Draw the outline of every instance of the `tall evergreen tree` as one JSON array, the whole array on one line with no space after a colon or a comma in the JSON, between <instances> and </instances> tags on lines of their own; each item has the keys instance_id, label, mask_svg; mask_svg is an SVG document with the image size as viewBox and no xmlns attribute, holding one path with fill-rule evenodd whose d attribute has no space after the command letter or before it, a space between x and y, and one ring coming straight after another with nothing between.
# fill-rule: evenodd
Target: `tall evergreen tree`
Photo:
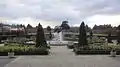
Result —
<instances>
[{"instance_id":1,"label":"tall evergreen tree","mask_svg":"<svg viewBox=\"0 0 120 67\"><path fill-rule=\"evenodd\" d=\"M91 30L91 29L88 25L84 26L86 27L86 32L90 32Z\"/></svg>"},{"instance_id":2,"label":"tall evergreen tree","mask_svg":"<svg viewBox=\"0 0 120 67\"><path fill-rule=\"evenodd\" d=\"M117 39L117 43L120 44L120 24L118 27Z\"/></svg>"},{"instance_id":3,"label":"tall evergreen tree","mask_svg":"<svg viewBox=\"0 0 120 67\"><path fill-rule=\"evenodd\" d=\"M80 26L79 31L79 41L78 42L79 46L84 46L88 45L87 38L87 36L85 26L84 21L83 21Z\"/></svg>"},{"instance_id":4,"label":"tall evergreen tree","mask_svg":"<svg viewBox=\"0 0 120 67\"><path fill-rule=\"evenodd\" d=\"M33 28L32 25L28 24L27 27L28 28Z\"/></svg>"},{"instance_id":5,"label":"tall evergreen tree","mask_svg":"<svg viewBox=\"0 0 120 67\"><path fill-rule=\"evenodd\" d=\"M108 35L108 43L112 43L111 34L111 32L109 32Z\"/></svg>"},{"instance_id":6,"label":"tall evergreen tree","mask_svg":"<svg viewBox=\"0 0 120 67\"><path fill-rule=\"evenodd\" d=\"M93 34L92 29L89 34L90 34L90 38L92 41Z\"/></svg>"},{"instance_id":7,"label":"tall evergreen tree","mask_svg":"<svg viewBox=\"0 0 120 67\"><path fill-rule=\"evenodd\" d=\"M50 26L47 26L47 31L49 31L49 37L51 40L52 36L51 30L52 30Z\"/></svg>"},{"instance_id":8,"label":"tall evergreen tree","mask_svg":"<svg viewBox=\"0 0 120 67\"><path fill-rule=\"evenodd\" d=\"M47 47L47 45L45 37L43 28L41 24L39 23L37 28L36 41L36 45L34 46L39 47Z\"/></svg>"},{"instance_id":9,"label":"tall evergreen tree","mask_svg":"<svg viewBox=\"0 0 120 67\"><path fill-rule=\"evenodd\" d=\"M66 30L70 29L70 26L68 25L68 21L62 21L62 23L60 27L62 27L62 30Z\"/></svg>"}]
</instances>

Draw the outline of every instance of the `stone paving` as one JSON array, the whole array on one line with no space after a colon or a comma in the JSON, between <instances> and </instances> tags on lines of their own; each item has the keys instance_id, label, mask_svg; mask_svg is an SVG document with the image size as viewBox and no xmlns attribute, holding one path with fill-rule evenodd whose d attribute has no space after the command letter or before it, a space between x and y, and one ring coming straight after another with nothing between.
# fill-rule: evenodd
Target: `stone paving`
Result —
<instances>
[{"instance_id":1,"label":"stone paving","mask_svg":"<svg viewBox=\"0 0 120 67\"><path fill-rule=\"evenodd\" d=\"M51 53L51 54L47 56L19 56L18 58L6 65L4 66L7 67L120 67L120 56L115 57L113 58L114 57L109 57L109 55L81 55L75 56L75 55L72 51L72 50L66 48L66 46L53 46L51 50L50 49Z\"/></svg>"},{"instance_id":2,"label":"stone paving","mask_svg":"<svg viewBox=\"0 0 120 67\"><path fill-rule=\"evenodd\" d=\"M8 56L0 56L0 67L3 67L7 64L15 59L16 58L8 58Z\"/></svg>"}]
</instances>

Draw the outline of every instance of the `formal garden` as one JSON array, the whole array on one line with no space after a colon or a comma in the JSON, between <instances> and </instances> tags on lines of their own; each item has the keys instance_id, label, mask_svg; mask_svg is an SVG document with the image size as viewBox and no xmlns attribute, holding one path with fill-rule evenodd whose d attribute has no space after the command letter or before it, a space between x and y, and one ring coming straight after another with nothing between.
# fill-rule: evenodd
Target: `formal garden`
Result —
<instances>
[{"instance_id":1,"label":"formal garden","mask_svg":"<svg viewBox=\"0 0 120 67\"><path fill-rule=\"evenodd\" d=\"M48 55L49 53L50 46L48 46L46 41L43 29L42 25L39 23L37 29L36 40L34 41L36 41L34 45L33 44L31 45L26 45L25 42L31 40L28 38L22 37L18 37L11 39L10 37L6 42L5 44L4 42L4 46L1 46L0 49L0 56L6 56L10 54L10 53L16 55Z\"/></svg>"},{"instance_id":2,"label":"formal garden","mask_svg":"<svg viewBox=\"0 0 120 67\"><path fill-rule=\"evenodd\" d=\"M89 35L87 34L88 32L86 31L86 27L84 22L82 22L79 28L79 30L78 41L75 43L72 42L68 43L67 47L73 49L73 51L75 54L76 55L84 54L91 55L95 55L97 54L102 55L106 55L112 53L110 52L114 53L115 52L118 56L120 53L120 31L119 32L118 30L117 41L118 42L114 43L112 42L111 33L108 34L107 38L105 37L99 37L92 34L95 34L91 31L93 30L89 30ZM45 36L44 30L41 24L39 23L37 27L37 31L36 36L34 39L22 37L18 36L18 37L11 38L11 37L7 39L6 44L5 42L3 47L2 45L0 48L0 55L2 56L6 56L10 53L14 53L16 55L48 55L50 53L49 48L50 50L50 45L48 44L47 43ZM60 32L63 30L66 31L71 28L67 24L68 22L67 21L63 21L63 24L62 22L61 27L55 28L54 31L55 32L59 33ZM51 28L48 26L47 28L49 32L49 35L52 35ZM26 41L31 41L31 45L30 43L26 43ZM118 29L120 30L120 26L118 26ZM53 37L49 36L50 39L53 39L51 38ZM74 36L72 39L76 39Z\"/></svg>"},{"instance_id":3,"label":"formal garden","mask_svg":"<svg viewBox=\"0 0 120 67\"><path fill-rule=\"evenodd\" d=\"M91 32L90 30L89 37L86 33L85 26L84 22L82 22L79 29L79 36L78 43L74 43L74 45L70 47L74 48L73 49L73 50L76 55L83 54L88 54L88 55L92 54L96 55L97 54L102 55L106 55L111 53L115 53L114 52L118 55L120 55L120 44L119 46L120 41L118 40L120 40L119 35L120 35L118 31L117 39L117 43L112 43L112 41L110 37L110 34L108 34L108 39L107 39L104 37L99 37L93 36L92 30Z\"/></svg>"}]
</instances>

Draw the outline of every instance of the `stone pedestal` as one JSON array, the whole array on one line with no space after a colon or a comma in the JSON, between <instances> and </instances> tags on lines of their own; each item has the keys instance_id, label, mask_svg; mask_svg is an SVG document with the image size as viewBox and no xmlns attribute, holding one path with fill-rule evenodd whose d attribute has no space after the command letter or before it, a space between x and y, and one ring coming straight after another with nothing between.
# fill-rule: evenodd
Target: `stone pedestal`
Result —
<instances>
[{"instance_id":1,"label":"stone pedestal","mask_svg":"<svg viewBox=\"0 0 120 67\"><path fill-rule=\"evenodd\" d=\"M14 56L14 52L8 52L8 56L9 58L13 58Z\"/></svg>"}]
</instances>

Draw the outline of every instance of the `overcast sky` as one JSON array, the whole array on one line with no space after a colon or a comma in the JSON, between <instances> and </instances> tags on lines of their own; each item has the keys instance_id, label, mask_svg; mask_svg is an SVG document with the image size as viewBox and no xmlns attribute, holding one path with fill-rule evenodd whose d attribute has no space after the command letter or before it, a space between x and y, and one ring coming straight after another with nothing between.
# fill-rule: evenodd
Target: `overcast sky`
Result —
<instances>
[{"instance_id":1,"label":"overcast sky","mask_svg":"<svg viewBox=\"0 0 120 67\"><path fill-rule=\"evenodd\" d=\"M28 23L34 26L36 26L39 22L45 27L49 25L53 27L53 26L60 25L61 23L61 21L69 19L68 20L70 25L73 26L79 26L81 22L81 21L85 21L85 23L92 27L93 26L96 24L100 25L101 24L106 24L119 25L120 23L120 0L1 0L0 3L0 21L2 21L4 23L8 23L23 24L27 25Z\"/></svg>"}]
</instances>

